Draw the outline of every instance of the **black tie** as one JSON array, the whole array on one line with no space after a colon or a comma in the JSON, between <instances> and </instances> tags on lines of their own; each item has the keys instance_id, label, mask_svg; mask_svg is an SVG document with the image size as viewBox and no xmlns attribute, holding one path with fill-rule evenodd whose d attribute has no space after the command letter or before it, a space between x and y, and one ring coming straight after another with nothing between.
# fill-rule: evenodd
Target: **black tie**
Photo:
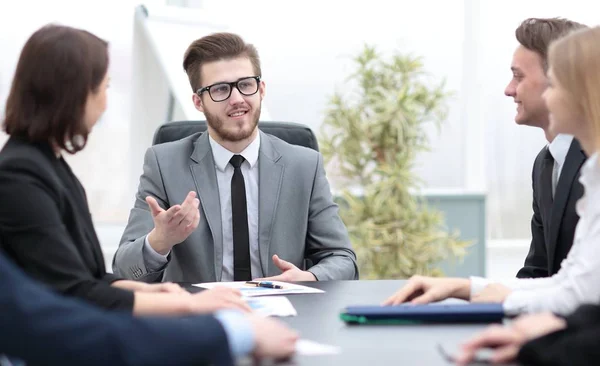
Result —
<instances>
[{"instance_id":1,"label":"black tie","mask_svg":"<svg viewBox=\"0 0 600 366\"><path fill-rule=\"evenodd\" d=\"M249 247L249 234L247 212L247 206L244 177L241 170L241 166L245 159L240 155L235 155L230 159L230 163L234 168L234 173L231 182L232 225L234 252L234 281L247 281L251 280L251 267Z\"/></svg>"},{"instance_id":2,"label":"black tie","mask_svg":"<svg viewBox=\"0 0 600 366\"><path fill-rule=\"evenodd\" d=\"M541 181L542 194L542 198L545 203L547 208L551 207L553 202L552 187L553 186L552 179L553 172L554 166L554 159L548 147L546 147L546 152L542 164Z\"/></svg>"}]
</instances>

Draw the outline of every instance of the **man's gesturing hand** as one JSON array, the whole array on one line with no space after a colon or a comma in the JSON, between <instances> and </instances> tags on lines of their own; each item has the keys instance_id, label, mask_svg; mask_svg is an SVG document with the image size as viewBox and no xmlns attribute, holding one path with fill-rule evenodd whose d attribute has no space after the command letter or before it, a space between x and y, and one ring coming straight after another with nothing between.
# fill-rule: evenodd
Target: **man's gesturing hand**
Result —
<instances>
[{"instance_id":1,"label":"man's gesturing hand","mask_svg":"<svg viewBox=\"0 0 600 366\"><path fill-rule=\"evenodd\" d=\"M173 246L182 242L198 227L200 216L199 201L196 197L196 193L191 190L181 205L175 205L166 210L159 206L155 198L150 196L146 197L146 202L148 203L154 222L154 229L149 233L148 238L149 243L155 251L163 255L168 253Z\"/></svg>"}]
</instances>

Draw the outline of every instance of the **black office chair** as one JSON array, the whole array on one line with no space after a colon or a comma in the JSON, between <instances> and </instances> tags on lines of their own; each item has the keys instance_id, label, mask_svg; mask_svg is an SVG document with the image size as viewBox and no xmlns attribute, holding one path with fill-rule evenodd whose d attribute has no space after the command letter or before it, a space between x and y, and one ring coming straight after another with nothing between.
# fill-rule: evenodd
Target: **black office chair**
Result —
<instances>
[{"instance_id":1,"label":"black office chair","mask_svg":"<svg viewBox=\"0 0 600 366\"><path fill-rule=\"evenodd\" d=\"M287 122L259 122L259 129L265 133L275 136L291 144L307 147L319 152L318 142L316 137L312 130L307 126L302 124ZM205 132L207 128L206 121L177 121L163 124L156 131L153 138L153 145L159 144L171 141L175 141L186 137L198 132Z\"/></svg>"}]
</instances>

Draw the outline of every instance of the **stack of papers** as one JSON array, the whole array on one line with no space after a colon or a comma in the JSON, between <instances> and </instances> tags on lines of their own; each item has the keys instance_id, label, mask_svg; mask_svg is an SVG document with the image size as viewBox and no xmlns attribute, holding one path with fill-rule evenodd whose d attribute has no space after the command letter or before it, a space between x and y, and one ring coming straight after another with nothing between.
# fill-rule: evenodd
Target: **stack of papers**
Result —
<instances>
[{"instance_id":1,"label":"stack of papers","mask_svg":"<svg viewBox=\"0 0 600 366\"><path fill-rule=\"evenodd\" d=\"M242 281L235 281L233 282L215 282L194 284L194 286L209 289L217 287L226 287L239 289L243 297L257 314L265 316L278 316L282 317L289 316L296 316L297 312L289 300L289 299L281 295L324 293L323 290L301 285L276 281L268 282L273 285L281 286L281 288L275 288L261 287Z\"/></svg>"},{"instance_id":2,"label":"stack of papers","mask_svg":"<svg viewBox=\"0 0 600 366\"><path fill-rule=\"evenodd\" d=\"M256 297L248 298L247 301L248 305L259 315L266 316L277 316L279 317L296 316L297 312L289 300L284 296L270 296L268 297Z\"/></svg>"},{"instance_id":3,"label":"stack of papers","mask_svg":"<svg viewBox=\"0 0 600 366\"><path fill-rule=\"evenodd\" d=\"M244 281L237 281L233 282L215 282L194 284L194 286L210 289L216 287L224 287L237 288L242 292L242 296L247 297L267 296L274 295L303 294L318 293L324 293L323 290L301 285L276 281L271 281L272 284L281 286L281 289L267 288L248 284Z\"/></svg>"}]
</instances>

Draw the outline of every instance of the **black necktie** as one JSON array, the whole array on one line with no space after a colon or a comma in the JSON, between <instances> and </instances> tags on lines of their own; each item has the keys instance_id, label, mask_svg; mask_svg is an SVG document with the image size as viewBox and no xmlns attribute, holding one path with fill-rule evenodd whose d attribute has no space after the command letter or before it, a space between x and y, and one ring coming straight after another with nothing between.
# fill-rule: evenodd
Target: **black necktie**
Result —
<instances>
[{"instance_id":1,"label":"black necktie","mask_svg":"<svg viewBox=\"0 0 600 366\"><path fill-rule=\"evenodd\" d=\"M234 173L231 182L232 225L234 253L234 281L247 281L251 280L251 267L249 247L249 234L247 212L247 206L244 177L241 170L241 166L245 159L240 155L235 155L230 159L230 163L234 168Z\"/></svg>"},{"instance_id":2,"label":"black necktie","mask_svg":"<svg viewBox=\"0 0 600 366\"><path fill-rule=\"evenodd\" d=\"M549 205L545 207L551 207L553 202L552 187L553 186L552 177L554 166L554 159L548 147L546 147L546 151L542 165L541 178L542 198L547 205Z\"/></svg>"}]
</instances>

